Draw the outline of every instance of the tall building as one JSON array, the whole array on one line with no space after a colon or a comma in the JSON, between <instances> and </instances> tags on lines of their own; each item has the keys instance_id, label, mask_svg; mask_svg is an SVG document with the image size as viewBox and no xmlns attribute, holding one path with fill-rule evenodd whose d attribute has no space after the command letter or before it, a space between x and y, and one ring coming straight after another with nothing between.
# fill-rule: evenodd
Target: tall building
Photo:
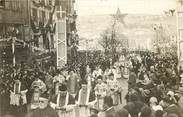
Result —
<instances>
[{"instance_id":1,"label":"tall building","mask_svg":"<svg viewBox=\"0 0 183 117\"><path fill-rule=\"evenodd\" d=\"M24 41L23 41L26 34L24 29L26 25L28 25L29 20L28 19L28 11L27 7L28 5L28 1L26 0L0 0L0 54L0 64L5 63L3 64L10 63L15 63L15 58L16 56L20 58L24 57L20 54L25 52L23 51L22 51L18 54L21 56L17 56L18 53L14 51L19 51L24 45ZM25 59L27 59L26 57Z\"/></svg>"},{"instance_id":2,"label":"tall building","mask_svg":"<svg viewBox=\"0 0 183 117\"><path fill-rule=\"evenodd\" d=\"M183 66L183 0L177 0L177 39L178 53L177 52L178 55L179 65Z\"/></svg>"},{"instance_id":3,"label":"tall building","mask_svg":"<svg viewBox=\"0 0 183 117\"><path fill-rule=\"evenodd\" d=\"M76 18L76 13L74 9L74 5L75 1L73 0L0 0L0 31L0 46L2 53L0 57L0 61L5 63L14 63L12 64L30 61L38 61L42 62L44 60L52 58L52 64L58 62L56 58L58 51L63 55L67 57L64 58L65 63L64 64L68 62L67 55L73 51L68 52L69 47L71 51L74 46L76 41L74 40L78 37L75 24ZM58 35L61 30L66 32L60 37L63 40L65 40L64 45L67 45L64 47L65 51L64 55L62 51L63 48L59 48L58 43ZM65 20L66 27L58 26L58 20L60 19Z\"/></svg>"}]
</instances>

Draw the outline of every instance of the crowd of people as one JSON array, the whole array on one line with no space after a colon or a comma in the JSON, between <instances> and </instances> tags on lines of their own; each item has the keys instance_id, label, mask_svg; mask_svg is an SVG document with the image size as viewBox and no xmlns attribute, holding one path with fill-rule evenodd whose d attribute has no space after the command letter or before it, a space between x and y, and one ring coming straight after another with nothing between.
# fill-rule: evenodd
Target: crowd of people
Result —
<instances>
[{"instance_id":1,"label":"crowd of people","mask_svg":"<svg viewBox=\"0 0 183 117\"><path fill-rule=\"evenodd\" d=\"M123 107L115 111L117 117L129 117L129 115L132 117L183 117L183 110L182 105L183 97L180 91L179 90L181 86L182 67L178 68L177 69L177 64L178 60L174 57L170 56L163 57L151 54L145 53L146 54L136 55L132 55L130 58L130 64L131 64L129 68L130 71L128 83L128 92L125 98L127 100L127 104Z\"/></svg>"},{"instance_id":2,"label":"crowd of people","mask_svg":"<svg viewBox=\"0 0 183 117\"><path fill-rule=\"evenodd\" d=\"M0 72L0 98L2 107L0 112L2 115L11 114L18 117L23 117L27 116L34 117L43 117L47 116L54 117L67 117L71 116L76 117L146 117L183 117L183 110L182 105L183 98L181 94L177 92L181 84L181 78L183 71L181 67L177 70L177 59L172 57L162 57L147 53L142 54L130 54L126 56L122 56L116 61L109 60L109 63L93 65L92 63L88 65L81 65L79 68L65 67L58 69L52 66L46 68L40 68L39 65L18 65L14 67L8 65L3 67ZM126 102L123 102L123 84L121 84L120 79L124 79L128 84L128 92L125 97ZM66 112L70 114L68 116Z\"/></svg>"},{"instance_id":3,"label":"crowd of people","mask_svg":"<svg viewBox=\"0 0 183 117\"><path fill-rule=\"evenodd\" d=\"M83 117L91 115L87 109L96 111L103 110L103 98L107 95L113 95L113 99L116 104L121 103L120 101L121 95L118 95L119 89L120 91L119 83L117 82L115 74L112 73L111 69L106 70L105 75L100 65L99 65L92 69L89 65L83 66L77 69L73 69L66 66L60 69L56 69L55 67L51 66L47 67L47 69L38 67L40 65L35 65L21 64L14 67L8 64L2 67L0 74L1 78L0 86L1 100L1 114L4 115L8 114L19 117L29 116L33 116L40 117L46 114L41 113L48 112L53 112L53 115L60 115L56 110L60 110L68 111L73 109L74 105L80 106L79 107L81 117L83 112L87 112ZM47 111L42 112L45 108ZM44 105L39 103L44 102ZM43 109L41 111L38 109ZM97 100L101 99L101 101Z\"/></svg>"}]
</instances>

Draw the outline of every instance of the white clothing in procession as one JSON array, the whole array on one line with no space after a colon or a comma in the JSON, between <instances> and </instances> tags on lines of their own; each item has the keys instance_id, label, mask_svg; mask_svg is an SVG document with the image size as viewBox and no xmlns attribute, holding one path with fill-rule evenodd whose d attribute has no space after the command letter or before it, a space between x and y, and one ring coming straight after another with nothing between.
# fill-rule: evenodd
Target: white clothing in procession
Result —
<instances>
[{"instance_id":1,"label":"white clothing in procession","mask_svg":"<svg viewBox=\"0 0 183 117\"><path fill-rule=\"evenodd\" d=\"M109 74L114 74L113 71L114 73L114 69L109 69L109 73L108 71Z\"/></svg>"},{"instance_id":2,"label":"white clothing in procession","mask_svg":"<svg viewBox=\"0 0 183 117\"><path fill-rule=\"evenodd\" d=\"M22 89L21 91L22 83L19 81L18 81L14 83L14 86L13 91L10 91L10 105L14 105L19 106L22 104L22 105L27 104L27 101L26 94L28 90L26 89ZM20 101L21 99L21 103Z\"/></svg>"},{"instance_id":3,"label":"white clothing in procession","mask_svg":"<svg viewBox=\"0 0 183 117\"><path fill-rule=\"evenodd\" d=\"M74 94L76 94L77 90L77 85L79 81L79 76L76 75L78 74L73 73L73 74L68 76L67 78L68 84L67 82L68 86L69 93Z\"/></svg>"},{"instance_id":4,"label":"white clothing in procession","mask_svg":"<svg viewBox=\"0 0 183 117\"><path fill-rule=\"evenodd\" d=\"M65 77L62 75L58 75L53 78L53 82L59 81L57 82L61 83L64 83L65 81Z\"/></svg>"},{"instance_id":5,"label":"white clothing in procession","mask_svg":"<svg viewBox=\"0 0 183 117\"><path fill-rule=\"evenodd\" d=\"M124 78L129 78L129 63L130 62L126 61L124 62L123 75Z\"/></svg>"},{"instance_id":6,"label":"white clothing in procession","mask_svg":"<svg viewBox=\"0 0 183 117\"><path fill-rule=\"evenodd\" d=\"M59 93L56 97L56 101L55 99L56 102L55 103L51 102L50 103L51 107L55 109L59 107L66 107L68 104L69 98L69 94L68 91L64 100L65 103L64 104L60 104L60 100L61 102L60 98L60 94ZM63 101L63 100L62 99L62 101Z\"/></svg>"},{"instance_id":7,"label":"white clothing in procession","mask_svg":"<svg viewBox=\"0 0 183 117\"><path fill-rule=\"evenodd\" d=\"M103 73L102 69L98 69L98 73L97 76L102 76L103 74Z\"/></svg>"},{"instance_id":8,"label":"white clothing in procession","mask_svg":"<svg viewBox=\"0 0 183 117\"><path fill-rule=\"evenodd\" d=\"M76 103L80 106L79 109L79 117L85 117L89 116L90 111L89 113L89 107L94 107L94 106L96 102L96 100L90 102L89 100L90 96L90 90L92 89L88 88L84 90L82 89L80 89L78 96L78 101Z\"/></svg>"},{"instance_id":9,"label":"white clothing in procession","mask_svg":"<svg viewBox=\"0 0 183 117\"><path fill-rule=\"evenodd\" d=\"M93 76L91 74L87 74L86 78L87 76L87 84L88 88L92 88L92 83L94 80Z\"/></svg>"},{"instance_id":10,"label":"white clothing in procession","mask_svg":"<svg viewBox=\"0 0 183 117\"><path fill-rule=\"evenodd\" d=\"M69 97L69 93L68 91L64 97L59 94L57 94L55 98L52 100L51 99L50 105L52 108L56 110L59 116L60 117L66 117L75 116L75 110L74 112L75 104L69 104L69 101L71 101ZM72 100L73 102L73 99Z\"/></svg>"},{"instance_id":11,"label":"white clothing in procession","mask_svg":"<svg viewBox=\"0 0 183 117\"><path fill-rule=\"evenodd\" d=\"M118 79L121 78L121 73L119 67L116 67L116 69L113 69L114 79Z\"/></svg>"},{"instance_id":12,"label":"white clothing in procession","mask_svg":"<svg viewBox=\"0 0 183 117\"><path fill-rule=\"evenodd\" d=\"M103 73L102 69L97 69L99 70L94 70L92 75L94 76L92 77L96 77L95 78L99 76L102 76L103 74Z\"/></svg>"},{"instance_id":13,"label":"white clothing in procession","mask_svg":"<svg viewBox=\"0 0 183 117\"><path fill-rule=\"evenodd\" d=\"M113 104L115 105L119 104L120 100L119 102L120 98L119 94L120 86L118 81L114 79L115 80L109 80L108 78L107 83L107 84L109 88L109 93L111 96L113 100Z\"/></svg>"},{"instance_id":14,"label":"white clothing in procession","mask_svg":"<svg viewBox=\"0 0 183 117\"><path fill-rule=\"evenodd\" d=\"M42 93L46 91L47 89L46 88L46 84L41 80L40 79L33 81L33 82L31 86L33 90L35 87L39 87L39 89L40 89Z\"/></svg>"},{"instance_id":15,"label":"white clothing in procession","mask_svg":"<svg viewBox=\"0 0 183 117\"><path fill-rule=\"evenodd\" d=\"M103 110L104 98L106 96L107 96L108 89L107 84L103 83L99 84L97 84L95 88L95 94L97 98L97 108L100 108L98 109Z\"/></svg>"},{"instance_id":16,"label":"white clothing in procession","mask_svg":"<svg viewBox=\"0 0 183 117\"><path fill-rule=\"evenodd\" d=\"M34 90L34 91L31 101L31 109L35 109L39 107L40 96L41 94L40 90Z\"/></svg>"}]
</instances>

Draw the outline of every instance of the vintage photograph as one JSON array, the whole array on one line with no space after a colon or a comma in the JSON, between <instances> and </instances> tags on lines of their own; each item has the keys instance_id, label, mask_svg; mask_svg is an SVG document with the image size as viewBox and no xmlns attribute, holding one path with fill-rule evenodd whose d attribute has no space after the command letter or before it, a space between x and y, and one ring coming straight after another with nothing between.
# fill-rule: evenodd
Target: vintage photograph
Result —
<instances>
[{"instance_id":1,"label":"vintage photograph","mask_svg":"<svg viewBox=\"0 0 183 117\"><path fill-rule=\"evenodd\" d=\"M0 0L0 117L183 117L183 0Z\"/></svg>"}]
</instances>

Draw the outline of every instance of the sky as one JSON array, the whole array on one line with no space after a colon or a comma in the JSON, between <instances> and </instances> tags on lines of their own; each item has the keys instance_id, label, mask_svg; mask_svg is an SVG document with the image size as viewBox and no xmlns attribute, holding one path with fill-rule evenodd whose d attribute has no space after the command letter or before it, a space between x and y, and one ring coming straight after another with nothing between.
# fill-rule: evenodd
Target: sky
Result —
<instances>
[{"instance_id":1,"label":"sky","mask_svg":"<svg viewBox=\"0 0 183 117\"><path fill-rule=\"evenodd\" d=\"M108 14L112 14L116 13L117 8L119 7L122 13L140 14L163 14L163 11L170 9L175 9L176 5L176 0L76 0L76 4L75 5L78 15L91 15Z\"/></svg>"}]
</instances>

